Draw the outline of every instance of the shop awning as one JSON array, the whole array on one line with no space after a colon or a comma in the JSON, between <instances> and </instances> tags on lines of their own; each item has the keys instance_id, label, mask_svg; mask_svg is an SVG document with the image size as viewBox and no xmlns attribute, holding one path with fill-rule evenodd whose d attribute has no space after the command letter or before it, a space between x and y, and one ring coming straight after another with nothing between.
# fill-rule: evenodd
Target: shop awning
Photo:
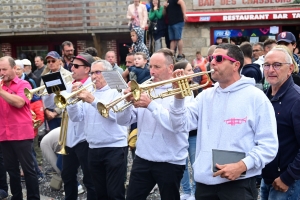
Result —
<instances>
[{"instance_id":1,"label":"shop awning","mask_svg":"<svg viewBox=\"0 0 300 200\"><path fill-rule=\"evenodd\" d=\"M267 20L281 20L296 19L300 19L300 10L298 7L297 9L273 10L253 10L237 11L233 11L211 12L187 12L187 22L216 22L237 21L246 21Z\"/></svg>"}]
</instances>

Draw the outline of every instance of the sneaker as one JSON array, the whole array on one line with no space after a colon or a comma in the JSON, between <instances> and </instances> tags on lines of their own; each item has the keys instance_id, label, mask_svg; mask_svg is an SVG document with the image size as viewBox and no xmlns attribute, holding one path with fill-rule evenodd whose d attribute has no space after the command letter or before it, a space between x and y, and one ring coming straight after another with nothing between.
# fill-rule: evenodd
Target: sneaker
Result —
<instances>
[{"instance_id":1,"label":"sneaker","mask_svg":"<svg viewBox=\"0 0 300 200\"><path fill-rule=\"evenodd\" d=\"M41 175L38 175L38 183L40 184L44 179L44 175L43 174L39 174Z\"/></svg>"},{"instance_id":2,"label":"sneaker","mask_svg":"<svg viewBox=\"0 0 300 200\"><path fill-rule=\"evenodd\" d=\"M158 185L156 184L152 190L151 189L150 194L154 193L156 189L157 190L158 189Z\"/></svg>"},{"instance_id":3,"label":"sneaker","mask_svg":"<svg viewBox=\"0 0 300 200\"><path fill-rule=\"evenodd\" d=\"M45 173L46 176L52 176L53 174L57 174L57 172L52 168L50 169L48 169Z\"/></svg>"},{"instance_id":4,"label":"sneaker","mask_svg":"<svg viewBox=\"0 0 300 200\"><path fill-rule=\"evenodd\" d=\"M178 62L183 59L185 58L181 55L178 55L176 59L176 62Z\"/></svg>"},{"instance_id":5,"label":"sneaker","mask_svg":"<svg viewBox=\"0 0 300 200\"><path fill-rule=\"evenodd\" d=\"M192 196L189 194L183 194L180 196L180 200L186 200Z\"/></svg>"},{"instance_id":6,"label":"sneaker","mask_svg":"<svg viewBox=\"0 0 300 200\"><path fill-rule=\"evenodd\" d=\"M7 198L8 197L8 193L5 191L1 189L0 190L0 198L1 200Z\"/></svg>"},{"instance_id":7,"label":"sneaker","mask_svg":"<svg viewBox=\"0 0 300 200\"><path fill-rule=\"evenodd\" d=\"M190 197L186 199L189 200L195 200L195 196L194 195L190 195Z\"/></svg>"},{"instance_id":8,"label":"sneaker","mask_svg":"<svg viewBox=\"0 0 300 200\"><path fill-rule=\"evenodd\" d=\"M83 185L78 185L78 194L83 194L85 192L82 186ZM65 192L63 192L64 197L65 196Z\"/></svg>"}]
</instances>

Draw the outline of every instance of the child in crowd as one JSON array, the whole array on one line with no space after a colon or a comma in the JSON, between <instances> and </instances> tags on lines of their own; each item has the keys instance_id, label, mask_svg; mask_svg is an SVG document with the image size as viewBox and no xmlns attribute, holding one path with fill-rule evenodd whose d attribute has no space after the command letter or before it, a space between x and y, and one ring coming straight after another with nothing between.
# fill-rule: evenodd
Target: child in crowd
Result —
<instances>
[{"instance_id":1,"label":"child in crowd","mask_svg":"<svg viewBox=\"0 0 300 200\"><path fill-rule=\"evenodd\" d=\"M149 59L149 52L146 46L143 42L143 30L141 28L137 27L136 27L132 29L130 33L133 44L132 45L129 49L129 52L132 53L142 52L146 54L146 57L148 61Z\"/></svg>"},{"instance_id":2,"label":"child in crowd","mask_svg":"<svg viewBox=\"0 0 300 200\"><path fill-rule=\"evenodd\" d=\"M146 65L147 63L147 56L145 53L141 52L137 52L134 56L134 64L136 65L128 68L129 72L129 81L134 80L139 84L140 84L147 80L151 77L149 67L148 69Z\"/></svg>"}]
</instances>

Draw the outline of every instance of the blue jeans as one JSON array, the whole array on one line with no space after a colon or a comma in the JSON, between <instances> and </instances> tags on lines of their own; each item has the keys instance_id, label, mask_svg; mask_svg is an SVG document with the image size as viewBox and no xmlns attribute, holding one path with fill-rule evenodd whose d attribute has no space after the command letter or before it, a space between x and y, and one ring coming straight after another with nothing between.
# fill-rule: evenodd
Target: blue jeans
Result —
<instances>
[{"instance_id":1,"label":"blue jeans","mask_svg":"<svg viewBox=\"0 0 300 200\"><path fill-rule=\"evenodd\" d=\"M295 181L291 186L290 184L288 191L286 192L282 192L278 191L273 188L272 184L266 184L262 178L261 182L260 199L263 200L286 200L290 199L292 200L296 200L300 199L300 180Z\"/></svg>"},{"instance_id":2,"label":"blue jeans","mask_svg":"<svg viewBox=\"0 0 300 200\"><path fill-rule=\"evenodd\" d=\"M191 188L190 181L190 175L188 167L188 161L190 160L191 165L194 163L195 159L196 144L196 140L197 136L190 136L188 140L189 144L188 153L189 151L189 156L186 160L186 166L184 172L183 177L181 180L181 185L183 189L184 194L195 194L196 184L194 178L194 172L191 174L193 174L192 181L192 186Z\"/></svg>"}]
</instances>

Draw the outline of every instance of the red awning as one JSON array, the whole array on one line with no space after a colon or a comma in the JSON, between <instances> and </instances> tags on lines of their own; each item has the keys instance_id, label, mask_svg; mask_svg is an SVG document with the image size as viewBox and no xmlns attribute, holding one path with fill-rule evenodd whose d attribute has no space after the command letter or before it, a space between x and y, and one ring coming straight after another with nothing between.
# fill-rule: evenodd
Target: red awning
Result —
<instances>
[{"instance_id":1,"label":"red awning","mask_svg":"<svg viewBox=\"0 0 300 200\"><path fill-rule=\"evenodd\" d=\"M298 8L299 9L279 10L255 10L237 11L233 11L211 12L187 12L187 22L215 22L236 21L246 21L267 20L275 20L300 19L300 9Z\"/></svg>"}]
</instances>

